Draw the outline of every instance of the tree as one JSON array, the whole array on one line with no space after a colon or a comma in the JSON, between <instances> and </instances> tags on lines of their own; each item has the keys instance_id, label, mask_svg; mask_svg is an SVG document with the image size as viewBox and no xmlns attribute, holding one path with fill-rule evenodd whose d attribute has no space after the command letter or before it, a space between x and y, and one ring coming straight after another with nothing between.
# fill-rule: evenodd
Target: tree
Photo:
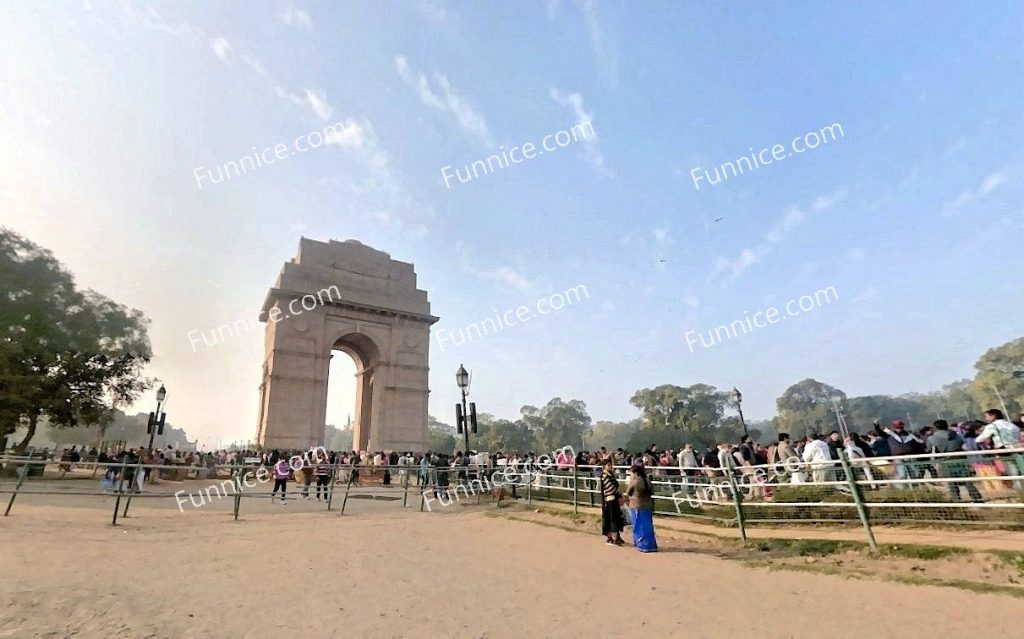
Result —
<instances>
[{"instance_id":1,"label":"tree","mask_svg":"<svg viewBox=\"0 0 1024 639\"><path fill-rule=\"evenodd\" d=\"M975 364L977 372L970 386L970 393L983 410L991 408L1001 408L997 390L1010 414L1006 417L1011 419L1024 409L1024 336L986 351Z\"/></svg>"},{"instance_id":2,"label":"tree","mask_svg":"<svg viewBox=\"0 0 1024 639\"><path fill-rule=\"evenodd\" d=\"M872 422L877 419L884 425L888 425L892 420L898 419L913 422L914 426L919 428L927 424L930 425L935 418L931 416L923 409L922 396L906 396L894 397L886 395L872 395L852 398L844 403L845 417L851 430L855 432L866 432L872 429ZM836 423L833 417L832 423Z\"/></svg>"},{"instance_id":3,"label":"tree","mask_svg":"<svg viewBox=\"0 0 1024 639\"><path fill-rule=\"evenodd\" d=\"M707 427L716 425L722 418L729 401L727 394L719 391L713 386L705 384L696 384L688 387L681 387L673 385L663 385L650 389L640 389L630 398L630 403L642 411L645 424L651 428L682 429L694 432Z\"/></svg>"},{"instance_id":4,"label":"tree","mask_svg":"<svg viewBox=\"0 0 1024 639\"><path fill-rule=\"evenodd\" d=\"M832 401L833 397L841 402L846 401L846 395L838 389L827 384L808 378L789 387L776 401L777 409L779 413L775 426L778 432L788 432L795 438L800 438L812 431L821 432L832 430L836 425Z\"/></svg>"},{"instance_id":5,"label":"tree","mask_svg":"<svg viewBox=\"0 0 1024 639\"><path fill-rule=\"evenodd\" d=\"M455 435L455 427L437 420L435 417L428 415L427 423L428 427L429 445L431 451L439 453L450 454L454 452L457 442Z\"/></svg>"},{"instance_id":6,"label":"tree","mask_svg":"<svg viewBox=\"0 0 1024 639\"><path fill-rule=\"evenodd\" d=\"M577 400L564 401L557 397L552 399L541 409L531 406L524 406L521 410L521 420L532 433L539 453L548 454L567 445L579 451L583 448L584 439L590 436L592 420L588 413L584 402Z\"/></svg>"},{"instance_id":7,"label":"tree","mask_svg":"<svg viewBox=\"0 0 1024 639\"><path fill-rule=\"evenodd\" d=\"M332 425L326 425L325 432L324 444L327 449L333 451L350 451L354 449L353 442L353 437L354 433L352 427L340 428L340 429Z\"/></svg>"},{"instance_id":8,"label":"tree","mask_svg":"<svg viewBox=\"0 0 1024 639\"><path fill-rule=\"evenodd\" d=\"M40 419L45 416L53 427L62 427L109 422L114 407L129 403L153 383L140 375L149 358L150 348L146 331L147 321L139 311L128 309L95 292L78 290L72 277L50 252L7 229L0 229L0 315L3 332L0 338L0 436L6 436L20 425L25 427L25 436L14 448L22 452L32 439Z\"/></svg>"},{"instance_id":9,"label":"tree","mask_svg":"<svg viewBox=\"0 0 1024 639\"><path fill-rule=\"evenodd\" d=\"M478 418L478 433L469 436L471 449L492 452L502 451L506 453L516 451L522 454L533 449L534 445L533 433L524 421L520 420L514 421L503 419L497 419L488 413L479 413Z\"/></svg>"},{"instance_id":10,"label":"tree","mask_svg":"<svg viewBox=\"0 0 1024 639\"><path fill-rule=\"evenodd\" d=\"M613 451L621 447L625 447L630 440L642 427L642 418L638 418L628 422L619 423L608 421L597 421L594 426L592 435L588 438L586 448L590 450L597 450L603 447Z\"/></svg>"},{"instance_id":11,"label":"tree","mask_svg":"<svg viewBox=\"0 0 1024 639\"><path fill-rule=\"evenodd\" d=\"M80 424L74 427L52 428L46 417L40 418L36 433L32 440L34 447L58 448L76 445L85 448L97 446L104 442L125 442L128 447L146 446L149 436L147 432L148 413L139 413L130 416L119 410L114 410L109 416L109 422L101 426ZM154 446L162 448L172 446L176 449L190 449L195 442L190 441L183 429L167 422L164 433L155 437ZM24 426L15 432L15 436L24 436Z\"/></svg>"}]
</instances>

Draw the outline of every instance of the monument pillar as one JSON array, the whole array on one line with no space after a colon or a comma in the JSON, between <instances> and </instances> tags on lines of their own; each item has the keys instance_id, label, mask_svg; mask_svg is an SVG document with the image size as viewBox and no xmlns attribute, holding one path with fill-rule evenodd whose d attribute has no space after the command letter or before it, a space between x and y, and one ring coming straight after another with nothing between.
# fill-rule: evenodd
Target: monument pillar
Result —
<instances>
[{"instance_id":1,"label":"monument pillar","mask_svg":"<svg viewBox=\"0 0 1024 639\"><path fill-rule=\"evenodd\" d=\"M356 363L357 390L353 446L369 450L427 450L427 422L429 331L438 318L431 315L426 292L418 289L413 265L391 259L389 255L353 240L322 242L302 238L297 257L285 264L274 287L269 290L260 318L266 323L265 350L257 440L266 449L301 449L324 444L328 373L332 350L344 350Z\"/></svg>"}]
</instances>

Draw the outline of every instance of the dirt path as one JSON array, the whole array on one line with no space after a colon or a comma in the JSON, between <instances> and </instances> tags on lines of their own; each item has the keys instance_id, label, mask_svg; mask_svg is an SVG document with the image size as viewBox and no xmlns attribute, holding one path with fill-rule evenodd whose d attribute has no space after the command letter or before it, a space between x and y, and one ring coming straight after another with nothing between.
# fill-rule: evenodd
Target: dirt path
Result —
<instances>
[{"instance_id":1,"label":"dirt path","mask_svg":"<svg viewBox=\"0 0 1024 639\"><path fill-rule=\"evenodd\" d=\"M987 637L1019 638L1024 601L1003 595L971 594L948 588L922 587L748 567L714 557L683 542L652 555L604 545L598 537L468 512L383 512L342 517L326 512L253 513L237 523L217 512L186 516L154 508L116 528L99 522L93 509L26 506L0 524L0 544L5 558L0 637L174 637L247 636L498 637L602 636L702 637L835 638L969 636L984 628ZM871 612L888 601L900 601L899 622Z\"/></svg>"}]
</instances>

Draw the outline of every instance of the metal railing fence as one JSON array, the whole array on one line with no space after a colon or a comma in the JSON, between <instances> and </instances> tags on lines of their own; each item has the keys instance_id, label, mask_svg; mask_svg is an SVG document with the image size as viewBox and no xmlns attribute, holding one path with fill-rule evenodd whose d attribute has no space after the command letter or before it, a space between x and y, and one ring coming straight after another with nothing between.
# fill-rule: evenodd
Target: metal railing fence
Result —
<instances>
[{"instance_id":1,"label":"metal railing fence","mask_svg":"<svg viewBox=\"0 0 1024 639\"><path fill-rule=\"evenodd\" d=\"M1024 449L848 459L844 451L840 459L805 462L795 457L769 465L736 465L728 457L729 468L683 468L672 466L647 468L656 513L738 527L744 539L747 525L759 523L859 523L873 545L872 524L889 523L979 525L1006 527L1024 526ZM415 465L380 466L334 463L328 479L315 482L312 466L300 470L311 479L291 486L291 494L325 493L327 510L331 510L337 486L344 485L342 514L353 490L363 490L363 483L378 484L383 493L401 493L403 508L409 505L409 492L419 490L420 510L433 510L433 502L445 506L476 496L476 504L486 496L498 505L506 498L570 503L577 512L580 506L601 506L600 467L571 464L544 467L522 462L513 465L437 467L422 468ZM243 498L274 498L273 494L252 490L261 483L269 483L270 467L243 463L196 466L176 466L123 462L75 462L79 471L92 469L92 479L103 470L102 485L97 489L56 490L52 481L43 491L32 487L41 479L74 476L69 462L8 456L0 458L4 469L17 469L14 478L0 478L0 494L10 494L5 513L6 517L18 495L114 496L112 523L116 523L121 502L126 516L132 499L175 498L177 494L147 492L139 480L140 476L186 479L193 475L219 483L206 488L208 498L212 489L223 498L230 488L237 520ZM625 492L629 469L618 465L614 470ZM390 487L380 480L390 475Z\"/></svg>"}]
</instances>

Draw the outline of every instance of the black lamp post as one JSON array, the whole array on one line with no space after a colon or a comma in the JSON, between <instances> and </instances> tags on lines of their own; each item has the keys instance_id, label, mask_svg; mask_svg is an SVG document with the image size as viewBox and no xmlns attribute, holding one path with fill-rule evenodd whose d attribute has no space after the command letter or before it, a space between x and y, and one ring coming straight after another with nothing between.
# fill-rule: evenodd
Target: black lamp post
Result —
<instances>
[{"instance_id":1,"label":"black lamp post","mask_svg":"<svg viewBox=\"0 0 1024 639\"><path fill-rule=\"evenodd\" d=\"M465 448L464 452L468 455L469 450L468 437L469 430L467 406L466 400L470 383L470 375L461 363L456 373L456 381L461 393L461 406L457 406L457 427L463 431L464 436Z\"/></svg>"},{"instance_id":2,"label":"black lamp post","mask_svg":"<svg viewBox=\"0 0 1024 639\"><path fill-rule=\"evenodd\" d=\"M746 423L743 416L741 404L742 402L742 394L735 386L732 390L733 399L735 400L742 428L743 428L744 436L748 436L749 435Z\"/></svg>"},{"instance_id":3,"label":"black lamp post","mask_svg":"<svg viewBox=\"0 0 1024 639\"><path fill-rule=\"evenodd\" d=\"M149 440L148 451L152 453L154 438L156 434L163 434L166 413L162 411L167 392L165 387L161 385L156 394L157 398L157 406L156 411L149 414L149 418L147 426L147 431L150 435Z\"/></svg>"}]
</instances>

